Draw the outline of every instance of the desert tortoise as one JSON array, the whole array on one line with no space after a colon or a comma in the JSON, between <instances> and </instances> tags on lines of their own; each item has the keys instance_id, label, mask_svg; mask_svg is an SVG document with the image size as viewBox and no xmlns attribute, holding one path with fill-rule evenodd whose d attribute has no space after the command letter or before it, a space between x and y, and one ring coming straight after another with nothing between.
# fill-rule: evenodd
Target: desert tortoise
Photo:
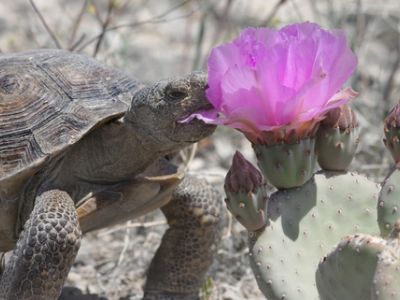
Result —
<instances>
[{"instance_id":1,"label":"desert tortoise","mask_svg":"<svg viewBox=\"0 0 400 300\"><path fill-rule=\"evenodd\" d=\"M184 78L160 81L152 84L139 83L123 73L86 56L61 50L38 50L29 52L0 55L0 253L14 249L0 280L0 300L21 299L49 300L57 298L79 248L81 233L146 213L161 206L170 226L151 264L145 289L144 299L197 299L197 292L208 268L220 233L220 204L213 189L203 181L192 177L187 177L179 184L181 175L162 158L211 134L216 128L197 120L181 124L180 119L199 109L207 109L209 105L204 96L206 81L204 74L194 73Z\"/></svg>"}]
</instances>

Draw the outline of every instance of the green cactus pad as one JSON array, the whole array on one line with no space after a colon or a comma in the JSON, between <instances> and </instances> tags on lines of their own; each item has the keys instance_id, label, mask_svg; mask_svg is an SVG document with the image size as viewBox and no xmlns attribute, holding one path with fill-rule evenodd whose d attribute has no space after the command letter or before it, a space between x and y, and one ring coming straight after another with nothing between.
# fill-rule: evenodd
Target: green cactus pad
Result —
<instances>
[{"instance_id":1,"label":"green cactus pad","mask_svg":"<svg viewBox=\"0 0 400 300\"><path fill-rule=\"evenodd\" d=\"M250 231L254 231L259 229L265 226L266 222L266 214L265 212L267 200L267 196L263 189L260 188L256 194L251 193L237 192L232 192L226 191L227 197L225 200L228 209L232 214L246 229Z\"/></svg>"},{"instance_id":2,"label":"green cactus pad","mask_svg":"<svg viewBox=\"0 0 400 300\"><path fill-rule=\"evenodd\" d=\"M397 221L383 251L379 254L378 261L373 281L371 299L374 300L393 300L400 299L400 241L399 237L400 225L399 221Z\"/></svg>"},{"instance_id":3,"label":"green cactus pad","mask_svg":"<svg viewBox=\"0 0 400 300\"><path fill-rule=\"evenodd\" d=\"M400 217L400 169L395 169L385 180L382 187L381 191L379 195L378 208L378 221L380 230L382 236L386 237L392 229L394 224Z\"/></svg>"},{"instance_id":4,"label":"green cactus pad","mask_svg":"<svg viewBox=\"0 0 400 300\"><path fill-rule=\"evenodd\" d=\"M315 280L315 272L319 262L345 235L364 232L376 235L379 231L376 221L376 209L379 186L362 176L352 173L328 172L322 172L315 175L314 178L301 187L276 192L270 198L268 204L268 226L262 231L250 234L250 259L259 287L269 300L279 299L292 300L304 299L311 300L317 300L318 296Z\"/></svg>"},{"instance_id":5,"label":"green cactus pad","mask_svg":"<svg viewBox=\"0 0 400 300\"><path fill-rule=\"evenodd\" d=\"M383 251L387 241L381 238L363 234L361 235L349 236L342 240L335 249L320 262L316 275L316 281L321 300L371 300L371 288L377 265L378 255Z\"/></svg>"},{"instance_id":6,"label":"green cactus pad","mask_svg":"<svg viewBox=\"0 0 400 300\"><path fill-rule=\"evenodd\" d=\"M284 188L291 188L303 185L306 182L312 177L316 165L315 144L315 139L302 139L298 144L283 144L271 146L252 144L257 157L259 166L264 175L269 181L272 184L279 189Z\"/></svg>"},{"instance_id":7,"label":"green cactus pad","mask_svg":"<svg viewBox=\"0 0 400 300\"><path fill-rule=\"evenodd\" d=\"M400 128L393 127L389 129L387 127L385 130L385 137L384 141L385 145L390 152L395 162L400 162Z\"/></svg>"},{"instance_id":8,"label":"green cactus pad","mask_svg":"<svg viewBox=\"0 0 400 300\"><path fill-rule=\"evenodd\" d=\"M355 154L358 145L359 133L359 128L349 128L345 130L338 128L329 128L321 125L317 133L316 144L316 148L318 155L318 162L322 169L336 171L342 171L347 169L351 162Z\"/></svg>"}]
</instances>

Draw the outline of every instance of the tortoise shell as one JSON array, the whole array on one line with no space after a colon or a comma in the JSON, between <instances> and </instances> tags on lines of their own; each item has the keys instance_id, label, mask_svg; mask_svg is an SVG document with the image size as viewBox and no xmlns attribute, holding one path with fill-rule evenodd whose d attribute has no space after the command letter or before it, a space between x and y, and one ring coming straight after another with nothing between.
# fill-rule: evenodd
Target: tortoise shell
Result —
<instances>
[{"instance_id":1,"label":"tortoise shell","mask_svg":"<svg viewBox=\"0 0 400 300\"><path fill-rule=\"evenodd\" d=\"M64 150L79 140L92 129L112 119L121 117L129 107L133 90L138 87L138 83L121 72L106 66L87 56L60 50L38 50L23 53L0 55L0 186L9 180L20 181L39 170L50 157Z\"/></svg>"}]
</instances>

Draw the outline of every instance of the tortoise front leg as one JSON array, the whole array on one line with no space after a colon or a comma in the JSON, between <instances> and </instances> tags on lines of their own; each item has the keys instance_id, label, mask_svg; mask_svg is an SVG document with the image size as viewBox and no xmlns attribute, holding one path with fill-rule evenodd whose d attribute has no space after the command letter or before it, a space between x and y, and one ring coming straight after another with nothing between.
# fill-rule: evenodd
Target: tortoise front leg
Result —
<instances>
[{"instance_id":1,"label":"tortoise front leg","mask_svg":"<svg viewBox=\"0 0 400 300\"><path fill-rule=\"evenodd\" d=\"M52 190L43 193L35 199L35 207L26 223L11 257L5 268L0 284L0 300L53 300L57 299L80 246L81 233L73 201L67 193L57 190Z\"/></svg>"},{"instance_id":2,"label":"tortoise front leg","mask_svg":"<svg viewBox=\"0 0 400 300\"><path fill-rule=\"evenodd\" d=\"M148 272L148 276L145 288L144 300L180 300L199 299L198 294L207 272L212 262L213 257L217 250L218 243L221 239L222 228L221 223L223 213L220 196L207 182L187 175L183 181L174 192L172 200L161 209L168 220L169 228L163 236L162 242L153 259Z\"/></svg>"}]
</instances>

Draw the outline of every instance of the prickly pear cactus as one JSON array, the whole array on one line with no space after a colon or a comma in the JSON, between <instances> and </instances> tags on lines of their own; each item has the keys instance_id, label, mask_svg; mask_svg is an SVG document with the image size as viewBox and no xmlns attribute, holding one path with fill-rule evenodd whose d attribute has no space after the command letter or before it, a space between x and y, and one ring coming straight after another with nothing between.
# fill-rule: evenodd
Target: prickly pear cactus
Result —
<instances>
[{"instance_id":1,"label":"prickly pear cactus","mask_svg":"<svg viewBox=\"0 0 400 300\"><path fill-rule=\"evenodd\" d=\"M341 130L337 128L323 128L318 131L317 142L317 150L320 155L318 155L318 163L323 169L337 171L346 170L350 164L357 149L359 132L358 127L351 130Z\"/></svg>"},{"instance_id":2,"label":"prickly pear cactus","mask_svg":"<svg viewBox=\"0 0 400 300\"><path fill-rule=\"evenodd\" d=\"M318 153L318 162L322 169L334 171L342 171L347 170L355 154L358 145L359 137L359 131L358 122L354 113L348 105L344 105L339 108L334 109L328 112L325 118L321 123L317 132L316 143L316 149Z\"/></svg>"},{"instance_id":3,"label":"prickly pear cactus","mask_svg":"<svg viewBox=\"0 0 400 300\"><path fill-rule=\"evenodd\" d=\"M323 258L318 267L316 274L317 287L321 300L393 300L400 299L400 241L399 237L400 227L400 221L396 222L388 240L379 237L361 234L344 238L333 251Z\"/></svg>"},{"instance_id":4,"label":"prickly pear cactus","mask_svg":"<svg viewBox=\"0 0 400 300\"><path fill-rule=\"evenodd\" d=\"M378 256L384 249L387 241L379 237L361 234L361 235L348 236L343 239L333 251L323 258L318 267L316 274L316 281L318 290L321 300L369 300L371 297L371 288L378 260Z\"/></svg>"},{"instance_id":5,"label":"prickly pear cactus","mask_svg":"<svg viewBox=\"0 0 400 300\"><path fill-rule=\"evenodd\" d=\"M400 221L397 221L394 225L393 229L386 243L384 250L379 254L374 279L373 277L372 285L371 300L389 300L400 299L400 235Z\"/></svg>"},{"instance_id":6,"label":"prickly pear cactus","mask_svg":"<svg viewBox=\"0 0 400 300\"><path fill-rule=\"evenodd\" d=\"M254 144L253 148L257 157L260 168L266 178L277 188L290 188L300 186L309 180L313 175L317 159L315 152L315 139L311 138L301 140L297 143L293 144L285 144L269 146L263 145L258 145Z\"/></svg>"},{"instance_id":7,"label":"prickly pear cactus","mask_svg":"<svg viewBox=\"0 0 400 300\"><path fill-rule=\"evenodd\" d=\"M259 287L269 300L280 299L300 299L315 300L319 299L315 281L315 275L320 259L326 255L337 243L344 236L361 232L378 235L379 231L376 221L376 208L379 186L360 175L353 173L327 172L321 172L301 187L279 191L271 196L268 203L267 216L268 225L264 230L250 234L250 259Z\"/></svg>"},{"instance_id":8,"label":"prickly pear cactus","mask_svg":"<svg viewBox=\"0 0 400 300\"><path fill-rule=\"evenodd\" d=\"M400 170L395 168L391 173L385 180L382 187L379 197L378 206L378 221L381 233L382 236L386 236L390 233L393 228L393 226L398 219L400 219Z\"/></svg>"},{"instance_id":9,"label":"prickly pear cactus","mask_svg":"<svg viewBox=\"0 0 400 300\"><path fill-rule=\"evenodd\" d=\"M259 166L266 179L279 189L267 199L255 196L264 188L255 167L243 159L241 164L234 164L228 174L236 174L226 178L228 208L249 231L250 262L260 289L269 300L400 300L400 294L400 149L399 145L400 119L400 103L385 120L386 145L391 152L396 163L396 168L385 180L382 187L361 175L342 171L350 164L358 142L358 124L354 114L349 107L343 106L327 114L326 120L314 128L308 138L292 141L290 133L278 132L264 133L274 141L278 136L282 143L275 145L253 144ZM312 175L316 159L324 171Z\"/></svg>"}]
</instances>

